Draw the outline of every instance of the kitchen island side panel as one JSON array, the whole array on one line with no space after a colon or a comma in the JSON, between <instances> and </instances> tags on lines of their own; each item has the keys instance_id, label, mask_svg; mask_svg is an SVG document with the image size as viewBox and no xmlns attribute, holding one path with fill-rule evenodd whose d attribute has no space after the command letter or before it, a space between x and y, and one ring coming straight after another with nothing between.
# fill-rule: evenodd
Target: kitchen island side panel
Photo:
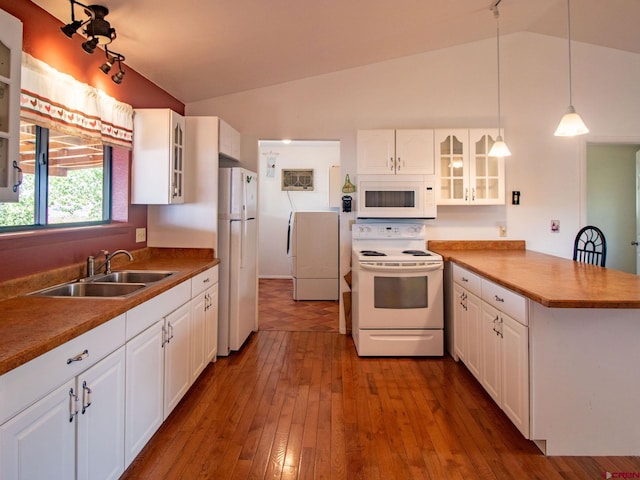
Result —
<instances>
[{"instance_id":1,"label":"kitchen island side panel","mask_svg":"<svg viewBox=\"0 0 640 480\"><path fill-rule=\"evenodd\" d=\"M640 366L640 317L637 309L564 309L548 308L530 301L530 325L531 411L531 440L546 442L546 455L577 455L584 456L621 455L640 456L640 377L638 370Z\"/></svg>"}]
</instances>

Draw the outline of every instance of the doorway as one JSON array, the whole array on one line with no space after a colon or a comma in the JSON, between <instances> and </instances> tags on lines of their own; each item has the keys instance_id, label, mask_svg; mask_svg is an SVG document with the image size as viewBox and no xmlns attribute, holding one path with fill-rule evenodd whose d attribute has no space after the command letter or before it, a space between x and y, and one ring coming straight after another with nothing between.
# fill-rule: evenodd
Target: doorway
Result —
<instances>
[{"instance_id":1,"label":"doorway","mask_svg":"<svg viewBox=\"0 0 640 480\"><path fill-rule=\"evenodd\" d=\"M259 307L260 329L267 330L339 332L339 301L294 301L293 296L292 261L288 253L289 220L292 211L320 211L337 210L342 195L335 182L340 179L340 142L333 140L294 140L286 142L279 140L259 140L259 147L259 239Z\"/></svg>"},{"instance_id":2,"label":"doorway","mask_svg":"<svg viewBox=\"0 0 640 480\"><path fill-rule=\"evenodd\" d=\"M638 275L637 260L637 247L631 243L637 241L638 213L637 209L638 199L637 179L639 175L636 158L640 149L640 143L588 143L586 149L586 224L598 226L604 232L607 242L607 267Z\"/></svg>"}]
</instances>

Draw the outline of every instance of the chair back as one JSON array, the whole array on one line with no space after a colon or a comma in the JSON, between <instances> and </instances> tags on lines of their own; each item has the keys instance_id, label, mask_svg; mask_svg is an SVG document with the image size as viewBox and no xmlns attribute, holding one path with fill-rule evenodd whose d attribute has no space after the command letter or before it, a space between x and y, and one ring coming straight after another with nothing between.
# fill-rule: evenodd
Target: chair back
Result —
<instances>
[{"instance_id":1,"label":"chair back","mask_svg":"<svg viewBox=\"0 0 640 480\"><path fill-rule=\"evenodd\" d=\"M605 237L602 231L598 228L594 226L586 226L581 229L576 236L574 243L573 260L575 261L597 265L604 267L606 262L606 254L607 250Z\"/></svg>"}]
</instances>

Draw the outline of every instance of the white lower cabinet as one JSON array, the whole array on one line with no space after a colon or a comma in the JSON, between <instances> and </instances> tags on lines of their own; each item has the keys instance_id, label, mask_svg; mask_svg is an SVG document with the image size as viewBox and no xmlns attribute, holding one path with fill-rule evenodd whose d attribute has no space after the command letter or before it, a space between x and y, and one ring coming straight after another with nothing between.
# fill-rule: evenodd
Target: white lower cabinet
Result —
<instances>
[{"instance_id":1,"label":"white lower cabinet","mask_svg":"<svg viewBox=\"0 0 640 480\"><path fill-rule=\"evenodd\" d=\"M191 307L188 302L165 318L165 341L163 346L164 350L164 418L165 420L179 402L192 384L190 348L191 324Z\"/></svg>"},{"instance_id":2,"label":"white lower cabinet","mask_svg":"<svg viewBox=\"0 0 640 480\"><path fill-rule=\"evenodd\" d=\"M457 353L460 358L475 377L480 381L481 360L482 358L480 336L482 331L481 326L481 300L474 294L457 284L454 284L454 295L456 303L455 308L455 314L456 318L455 325L456 332L454 338Z\"/></svg>"},{"instance_id":3,"label":"white lower cabinet","mask_svg":"<svg viewBox=\"0 0 640 480\"><path fill-rule=\"evenodd\" d=\"M530 436L530 407L529 396L530 386L527 299L490 281L455 265L453 269L454 310L454 354L460 358L489 394L526 438ZM480 298L471 292L480 293Z\"/></svg>"},{"instance_id":4,"label":"white lower cabinet","mask_svg":"<svg viewBox=\"0 0 640 480\"><path fill-rule=\"evenodd\" d=\"M164 354L163 346L164 338L164 320L161 319L126 343L126 392L125 427L125 466L129 465L163 422Z\"/></svg>"},{"instance_id":5,"label":"white lower cabinet","mask_svg":"<svg viewBox=\"0 0 640 480\"><path fill-rule=\"evenodd\" d=\"M123 346L74 378L68 381L11 419L0 427L0 478L5 479L118 479L124 470L124 406L125 384L125 353Z\"/></svg>"},{"instance_id":6,"label":"white lower cabinet","mask_svg":"<svg viewBox=\"0 0 640 480\"><path fill-rule=\"evenodd\" d=\"M179 402L208 363L215 359L217 351L218 295L218 270L216 266L164 292L123 314L0 376L0 480L76 479L81 480L107 480L119 478Z\"/></svg>"},{"instance_id":7,"label":"white lower cabinet","mask_svg":"<svg viewBox=\"0 0 640 480\"><path fill-rule=\"evenodd\" d=\"M192 381L196 380L208 363L215 360L217 354L218 318L218 267L216 266L192 278L192 289L191 314L192 318L191 355L191 369Z\"/></svg>"}]
</instances>

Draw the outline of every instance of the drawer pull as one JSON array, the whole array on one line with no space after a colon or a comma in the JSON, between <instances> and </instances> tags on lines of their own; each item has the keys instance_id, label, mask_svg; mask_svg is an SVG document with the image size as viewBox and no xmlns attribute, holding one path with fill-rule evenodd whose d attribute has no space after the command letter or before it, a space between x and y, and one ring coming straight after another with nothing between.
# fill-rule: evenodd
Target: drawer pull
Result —
<instances>
[{"instance_id":1,"label":"drawer pull","mask_svg":"<svg viewBox=\"0 0 640 480\"><path fill-rule=\"evenodd\" d=\"M463 277L461 279L462 282L468 282L469 280L467 278Z\"/></svg>"},{"instance_id":2,"label":"drawer pull","mask_svg":"<svg viewBox=\"0 0 640 480\"><path fill-rule=\"evenodd\" d=\"M504 303L504 299L499 297L500 296L494 295L495 301Z\"/></svg>"},{"instance_id":3,"label":"drawer pull","mask_svg":"<svg viewBox=\"0 0 640 480\"><path fill-rule=\"evenodd\" d=\"M207 278L203 280L203 283L208 283L210 280L210 278Z\"/></svg>"},{"instance_id":4,"label":"drawer pull","mask_svg":"<svg viewBox=\"0 0 640 480\"><path fill-rule=\"evenodd\" d=\"M67 363L68 365L75 362L81 361L89 356L89 352L86 348L83 352L73 357L67 359Z\"/></svg>"}]
</instances>

